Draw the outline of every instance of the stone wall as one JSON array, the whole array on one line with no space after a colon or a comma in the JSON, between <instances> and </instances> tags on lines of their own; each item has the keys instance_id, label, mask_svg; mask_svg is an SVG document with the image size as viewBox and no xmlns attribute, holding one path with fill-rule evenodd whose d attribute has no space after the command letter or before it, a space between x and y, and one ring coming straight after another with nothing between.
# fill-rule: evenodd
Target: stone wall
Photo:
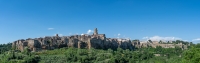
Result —
<instances>
[{"instance_id":1,"label":"stone wall","mask_svg":"<svg viewBox=\"0 0 200 63\"><path fill-rule=\"evenodd\" d=\"M163 48L172 48L179 47L183 49L187 49L187 45L181 44L183 43L175 44L166 43L164 44L165 43L160 43L156 41L151 42L147 41L143 42L137 41L133 41L132 44L136 47L138 48L152 46L150 47L156 48L157 46L161 46Z\"/></svg>"},{"instance_id":2,"label":"stone wall","mask_svg":"<svg viewBox=\"0 0 200 63\"><path fill-rule=\"evenodd\" d=\"M110 38L106 38L106 35L104 34L98 34L98 31L96 27L93 34L94 35L86 35L88 34L79 35L65 36L59 37L58 34L55 36L48 36L41 38L37 38L33 39L29 38L25 40L18 40L13 42L12 47L23 52L25 47L28 47L28 49L34 52L42 50L51 50L57 48L68 47L83 48L92 49L90 48L101 49L112 49L116 50L119 47L123 49L128 49L132 50L136 47L138 48L151 46L153 47L160 46L164 48L174 48L176 46L180 47L184 47L185 50L188 47L181 44L175 44L177 45L171 44L160 44L156 42L141 42L138 40L132 42L128 39L122 39Z\"/></svg>"},{"instance_id":3,"label":"stone wall","mask_svg":"<svg viewBox=\"0 0 200 63\"><path fill-rule=\"evenodd\" d=\"M39 38L31 39L31 38L24 40L20 40L14 41L12 46L21 51L24 51L24 48L27 47L28 47L28 49L35 52L36 51L45 50L49 50L57 48L67 47L84 48L91 49L89 48L102 49L117 49L119 47L125 49L134 49L131 47L133 47L130 40L122 39L116 39L106 38L105 34L98 34L98 31L96 27L95 30L95 31L93 35L89 35L85 34L83 35L79 35L65 36L59 37L58 34L55 36L47 36L43 38Z\"/></svg>"}]
</instances>

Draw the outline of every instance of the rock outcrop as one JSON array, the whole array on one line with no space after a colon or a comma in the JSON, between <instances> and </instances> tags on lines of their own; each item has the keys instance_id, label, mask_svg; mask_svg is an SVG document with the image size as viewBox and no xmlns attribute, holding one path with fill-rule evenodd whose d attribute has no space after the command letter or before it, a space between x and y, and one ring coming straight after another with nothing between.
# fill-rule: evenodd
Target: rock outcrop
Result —
<instances>
[{"instance_id":1,"label":"rock outcrop","mask_svg":"<svg viewBox=\"0 0 200 63\"><path fill-rule=\"evenodd\" d=\"M161 46L163 48L173 48L178 47L183 49L187 49L188 45L187 45L180 43L176 44L168 43L160 43L157 41L149 41L141 42L138 40L133 40L132 42L133 46L135 46L137 48L147 47L152 46L150 47L156 48L157 46Z\"/></svg>"},{"instance_id":2,"label":"rock outcrop","mask_svg":"<svg viewBox=\"0 0 200 63\"><path fill-rule=\"evenodd\" d=\"M47 36L43 38L39 38L31 39L31 38L24 40L25 39L14 41L12 45L13 47L13 48L17 49L21 51L24 51L24 48L27 47L28 47L28 49L35 52L38 51L45 50L49 50L57 48L67 47L84 48L91 49L89 48L102 49L109 49L109 48L113 49L117 49L119 47L123 49L131 49L132 51L133 47L133 46L130 40L128 39L120 39L106 38L105 34L98 34L98 31L96 27L93 34L94 35L89 35L85 34L83 35L79 35L65 36L59 37L58 34L55 36Z\"/></svg>"},{"instance_id":3,"label":"rock outcrop","mask_svg":"<svg viewBox=\"0 0 200 63\"><path fill-rule=\"evenodd\" d=\"M175 46L177 46L183 49L187 49L187 45L183 45L182 43L176 44L164 44L156 42L148 42L150 41L144 42L140 42L139 40L135 40L131 41L128 39L109 38L108 37L107 39L105 34L98 34L98 31L96 27L93 34L94 35L89 35L85 34L81 35L63 36L61 37L56 34L56 36L48 36L41 38L37 38L33 39L29 38L25 40L23 39L15 41L12 43L12 47L18 50L23 51L24 51L25 48L28 48L29 50L34 52L44 50L50 50L58 48L67 47L83 48L92 49L90 48L101 49L112 49L116 50L118 47L124 49L128 49L133 50L135 48L139 48L146 47L150 46L156 48L156 46L160 46L164 48L175 48Z\"/></svg>"}]
</instances>

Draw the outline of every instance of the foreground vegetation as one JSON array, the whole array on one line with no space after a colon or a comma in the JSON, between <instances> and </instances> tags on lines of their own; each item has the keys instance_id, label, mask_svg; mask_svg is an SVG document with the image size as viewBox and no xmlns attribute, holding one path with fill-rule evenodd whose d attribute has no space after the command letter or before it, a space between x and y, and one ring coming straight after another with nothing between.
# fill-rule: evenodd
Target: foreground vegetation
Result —
<instances>
[{"instance_id":1,"label":"foreground vegetation","mask_svg":"<svg viewBox=\"0 0 200 63\"><path fill-rule=\"evenodd\" d=\"M146 48L140 48L133 50L124 50L120 48L116 49L118 50L107 49L109 50L93 49L87 49L69 48L64 48L52 50L43 51L39 52L31 52L26 48L27 49L23 52L18 51L16 50L12 50L11 45L9 42L8 44L0 45L1 54L0 55L0 63L200 63L200 44L193 45L187 50L182 50L182 49L177 47L175 48L166 48L158 47L154 48L150 47Z\"/></svg>"}]
</instances>

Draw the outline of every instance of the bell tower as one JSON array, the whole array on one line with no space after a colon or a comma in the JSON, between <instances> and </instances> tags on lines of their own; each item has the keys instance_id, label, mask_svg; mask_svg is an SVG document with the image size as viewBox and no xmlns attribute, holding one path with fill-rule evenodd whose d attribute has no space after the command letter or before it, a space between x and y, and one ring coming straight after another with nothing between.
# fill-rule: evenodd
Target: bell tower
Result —
<instances>
[{"instance_id":1,"label":"bell tower","mask_svg":"<svg viewBox=\"0 0 200 63\"><path fill-rule=\"evenodd\" d=\"M56 38L57 37L60 35L56 34Z\"/></svg>"},{"instance_id":2,"label":"bell tower","mask_svg":"<svg viewBox=\"0 0 200 63\"><path fill-rule=\"evenodd\" d=\"M94 30L94 34L92 35L98 35L98 31L96 27Z\"/></svg>"}]
</instances>

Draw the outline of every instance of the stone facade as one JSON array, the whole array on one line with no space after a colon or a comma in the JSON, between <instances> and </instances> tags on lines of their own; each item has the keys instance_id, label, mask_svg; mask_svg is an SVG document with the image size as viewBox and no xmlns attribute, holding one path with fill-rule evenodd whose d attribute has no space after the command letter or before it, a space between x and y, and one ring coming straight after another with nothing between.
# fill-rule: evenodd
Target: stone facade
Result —
<instances>
[{"instance_id":1,"label":"stone facade","mask_svg":"<svg viewBox=\"0 0 200 63\"><path fill-rule=\"evenodd\" d=\"M50 50L58 48L67 47L84 48L89 49L93 48L98 49L112 49L116 50L119 47L123 49L128 49L133 50L135 48L139 48L146 47L150 46L156 48L156 46L160 46L164 48L175 48L175 46L177 46L184 49L187 49L187 46L182 44L183 43L175 44L161 44L155 41L151 42L147 41L148 42L141 42L138 40L130 41L132 40L126 39L110 38L106 38L106 35L104 34L98 34L98 31L96 27L94 30L94 33L91 35L84 34L82 35L63 36L61 37L56 34L56 36L47 36L43 38L37 38L33 39L29 38L25 40L23 39L15 41L12 43L12 47L18 50L23 51L24 51L25 48L27 48L31 51L35 52L43 50Z\"/></svg>"},{"instance_id":2,"label":"stone facade","mask_svg":"<svg viewBox=\"0 0 200 63\"><path fill-rule=\"evenodd\" d=\"M28 47L28 49L34 52L44 50L49 50L57 48L67 47L84 48L91 49L89 48L102 49L109 49L109 48L113 49L117 49L119 47L123 49L131 49L132 51L133 47L133 46L130 40L128 39L118 39L110 38L106 38L106 35L104 34L98 34L98 31L96 27L93 34L94 35L89 35L85 34L81 35L63 36L62 37L58 36L58 34L55 35L57 36L47 36L43 38L39 38L31 39L31 38L24 40L25 39L14 41L12 45L12 46L17 49L21 51L24 51L24 48L27 47Z\"/></svg>"},{"instance_id":3,"label":"stone facade","mask_svg":"<svg viewBox=\"0 0 200 63\"><path fill-rule=\"evenodd\" d=\"M148 41L140 42L139 40L135 40L132 42L133 46L134 46L138 48L146 47L150 46L154 48L158 47L156 46L161 46L163 48L173 48L178 47L183 49L187 49L187 46L189 45L185 45L181 43L177 44L165 43L160 43L157 41Z\"/></svg>"}]
</instances>

